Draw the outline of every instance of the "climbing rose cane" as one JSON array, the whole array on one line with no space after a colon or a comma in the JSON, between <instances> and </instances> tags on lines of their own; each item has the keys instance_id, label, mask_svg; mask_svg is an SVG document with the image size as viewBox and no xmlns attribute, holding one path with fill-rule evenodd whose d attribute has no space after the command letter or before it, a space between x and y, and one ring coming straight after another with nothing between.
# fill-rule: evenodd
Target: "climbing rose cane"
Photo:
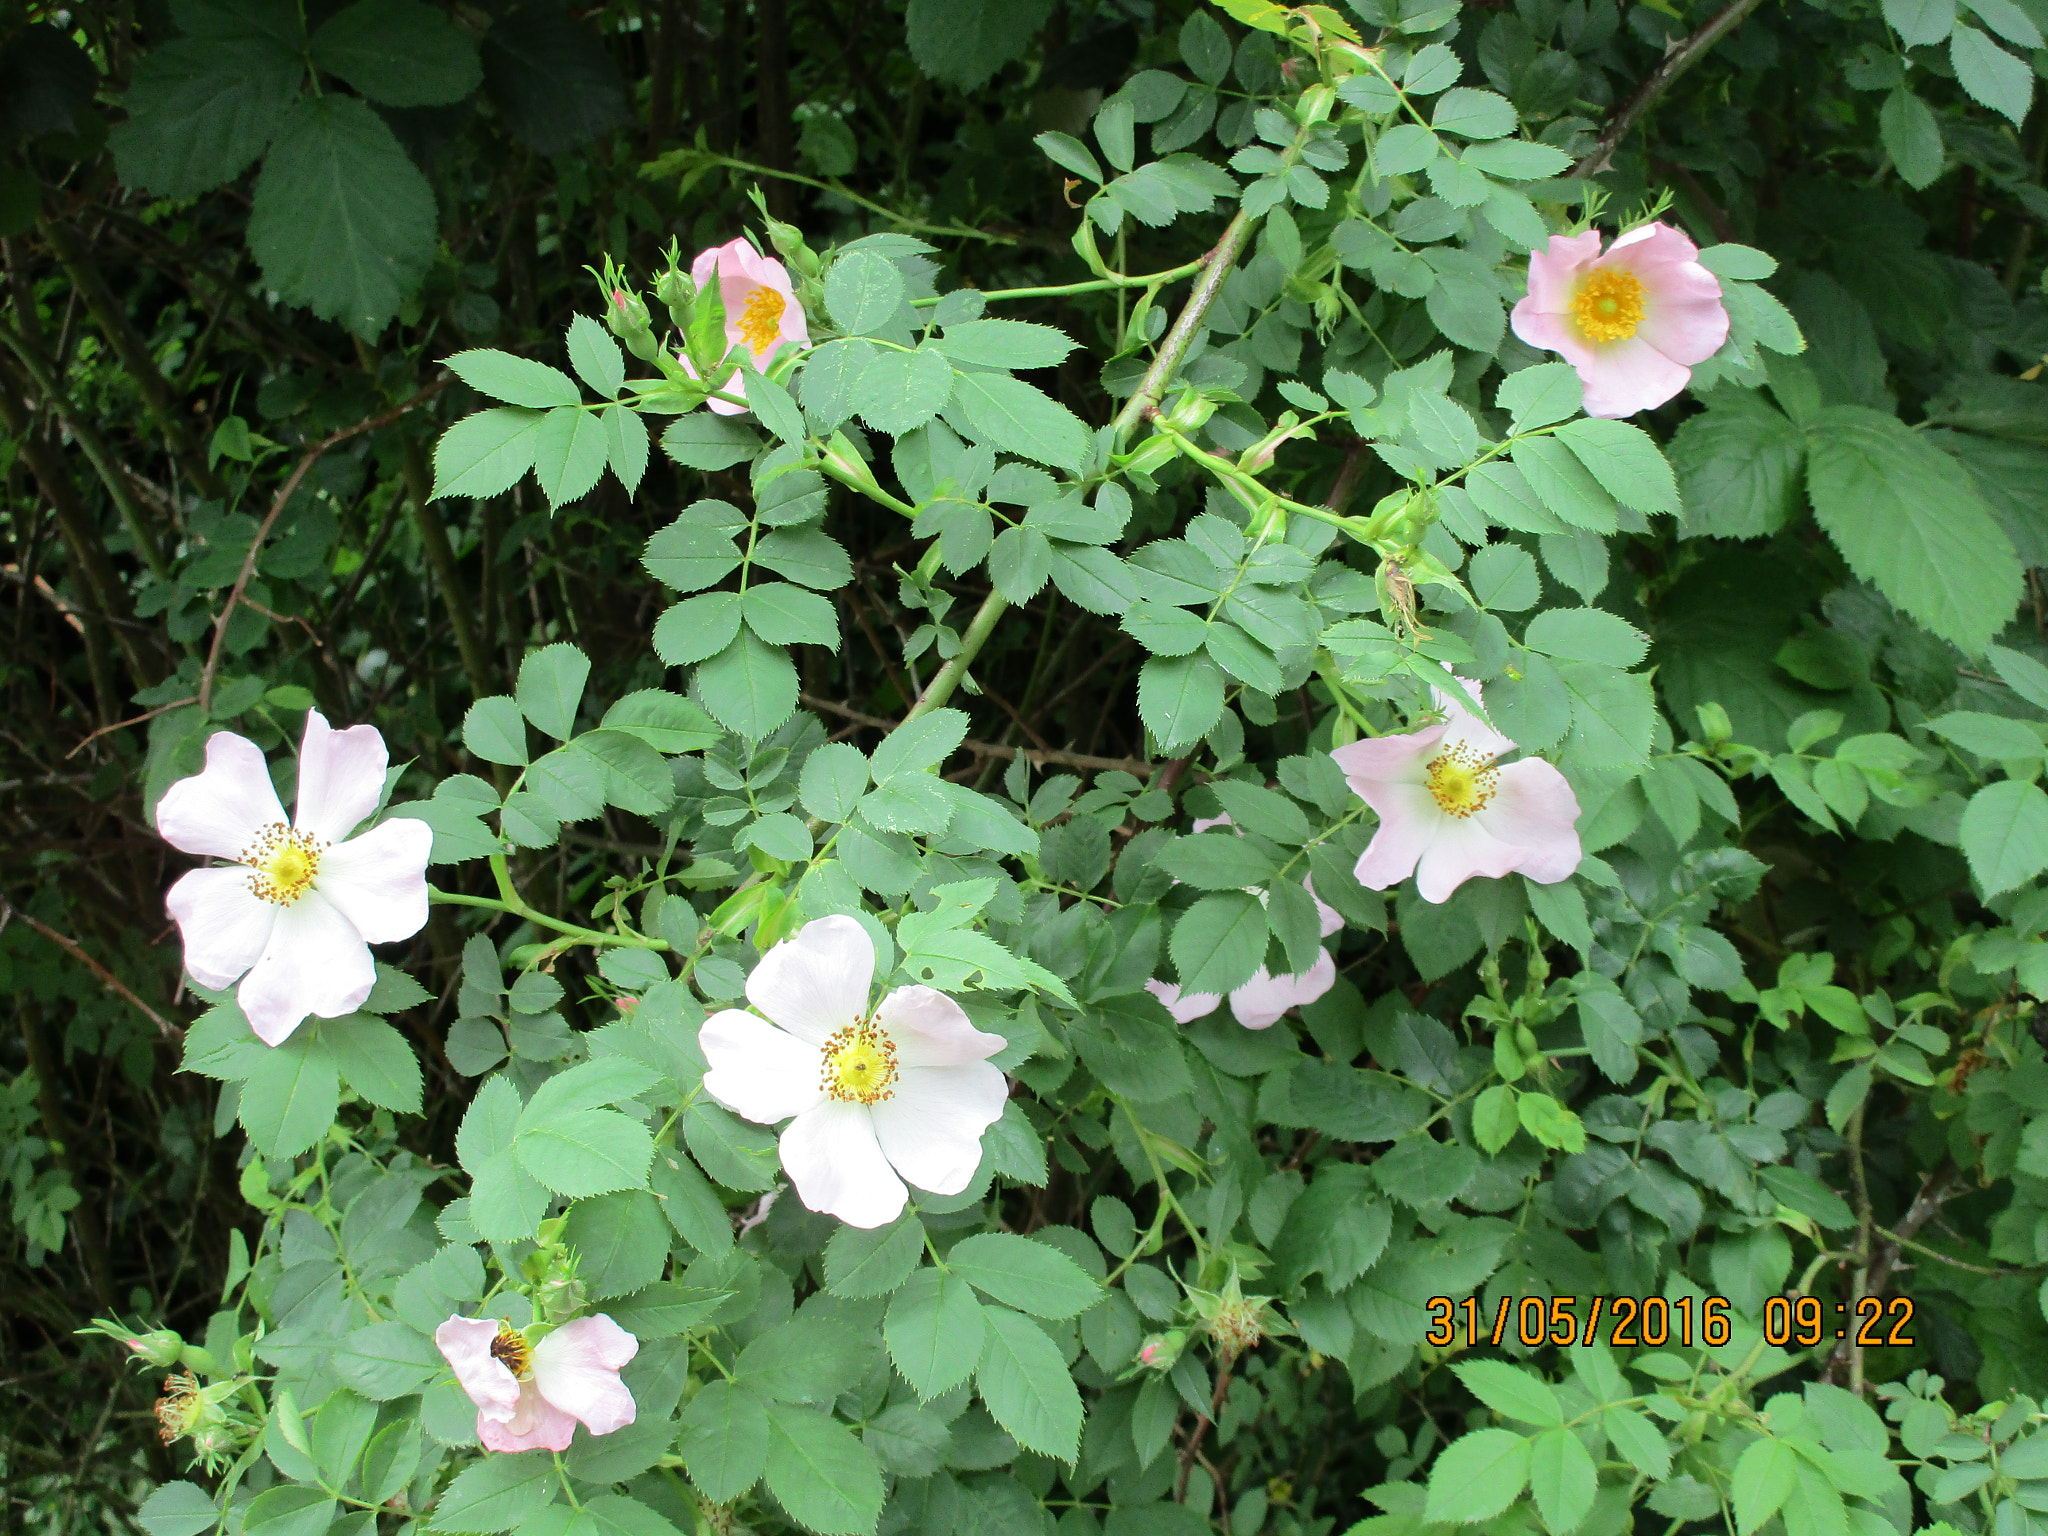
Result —
<instances>
[{"instance_id":1,"label":"climbing rose cane","mask_svg":"<svg viewBox=\"0 0 2048 1536\"><path fill-rule=\"evenodd\" d=\"M435 1330L435 1342L465 1391L477 1406L477 1436L486 1449L501 1452L568 1449L578 1420L594 1435L607 1435L636 1421L636 1403L618 1373L638 1353L638 1339L601 1313L573 1320L532 1341L499 1319L451 1316Z\"/></svg>"},{"instance_id":2,"label":"climbing rose cane","mask_svg":"<svg viewBox=\"0 0 2048 1536\"><path fill-rule=\"evenodd\" d=\"M1681 231L1653 222L1618 237L1602 255L1599 231L1550 236L1547 250L1531 252L1527 296L1515 305L1511 320L1516 335L1531 345L1561 353L1576 369L1584 386L1584 410L1593 417L1621 418L1665 403L1687 385L1691 367L1711 357L1726 340L1730 324L1718 279L1697 261L1698 249Z\"/></svg>"},{"instance_id":3,"label":"climbing rose cane","mask_svg":"<svg viewBox=\"0 0 2048 1536\"><path fill-rule=\"evenodd\" d=\"M1420 896L1441 904L1468 878L1519 872L1541 885L1563 881L1576 870L1583 854L1575 823L1580 809L1568 781L1554 765L1533 757L1499 766L1497 759L1516 745L1439 690L1434 699L1447 718L1418 731L1358 741L1331 752L1353 791L1377 813L1381 824L1354 870L1360 885L1385 890L1415 872ZM1480 685L1458 678L1474 701L1482 703Z\"/></svg>"},{"instance_id":4,"label":"climbing rose cane","mask_svg":"<svg viewBox=\"0 0 2048 1536\"><path fill-rule=\"evenodd\" d=\"M1267 1029L1291 1008L1315 1002L1333 987L1336 975L1334 958L1324 949L1307 970L1274 978L1264 965L1246 983L1229 993L1232 1014L1246 1029ZM1176 1022L1184 1024L1214 1011L1221 1001L1220 994L1182 992L1177 985L1155 979L1145 985L1166 1006ZM1322 938L1337 932L1344 926L1342 917L1315 894L1311 880L1304 877L1302 884L1316 904ZM1194 821L1192 831L1199 833L1213 827L1232 825L1226 815Z\"/></svg>"},{"instance_id":5,"label":"climbing rose cane","mask_svg":"<svg viewBox=\"0 0 2048 1536\"><path fill-rule=\"evenodd\" d=\"M942 1196L964 1190L979 1164L981 1136L1002 1114L1008 1088L1003 1073L986 1060L1004 1047L1003 1038L975 1029L957 1002L926 986L901 987L869 1007L876 951L865 929L851 916L831 916L812 921L766 954L747 979L746 998L767 1020L741 1009L722 1010L703 1024L699 1039L708 1064L704 1087L715 1099L746 1119L768 1125L794 1116L780 1137L781 1161L804 1205L865 1229L885 1225L902 1213L907 1197L904 1180Z\"/></svg>"},{"instance_id":6,"label":"climbing rose cane","mask_svg":"<svg viewBox=\"0 0 2048 1536\"><path fill-rule=\"evenodd\" d=\"M181 930L186 970L204 987L225 988L242 978L237 1000L257 1035L272 1047L287 1039L309 1014L333 1018L351 1013L368 998L376 976L367 945L405 939L424 926L429 906L425 872L432 844L432 830L418 819L394 818L352 839L348 833L375 811L383 795L388 755L379 731L365 724L336 732L318 711L308 711L299 757L296 818L288 823L259 748L241 735L221 731L208 740L205 771L174 784L156 807L159 834L181 851L235 861L229 866L191 870L171 888L166 905Z\"/></svg>"},{"instance_id":7,"label":"climbing rose cane","mask_svg":"<svg viewBox=\"0 0 2048 1536\"><path fill-rule=\"evenodd\" d=\"M780 261L760 255L745 238L736 238L723 246L706 249L694 259L690 278L701 291L716 273L726 317L725 330L728 347L745 344L757 371L765 370L783 344L808 345L807 315L796 300L786 268ZM708 402L713 413L724 415L742 414L744 407L715 398ZM744 398L743 379L737 373L721 386L722 392Z\"/></svg>"}]
</instances>

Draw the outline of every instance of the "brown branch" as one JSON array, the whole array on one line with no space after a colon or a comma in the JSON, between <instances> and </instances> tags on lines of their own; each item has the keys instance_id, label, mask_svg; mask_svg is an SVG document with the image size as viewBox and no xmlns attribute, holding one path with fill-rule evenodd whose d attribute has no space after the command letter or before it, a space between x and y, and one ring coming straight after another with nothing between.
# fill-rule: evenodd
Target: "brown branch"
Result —
<instances>
[{"instance_id":1,"label":"brown branch","mask_svg":"<svg viewBox=\"0 0 2048 1536\"><path fill-rule=\"evenodd\" d=\"M95 730L82 739L65 757L67 761L95 739L111 732L144 723L158 715L180 707L197 703L198 699L196 695L176 700L131 718L113 723Z\"/></svg>"},{"instance_id":2,"label":"brown branch","mask_svg":"<svg viewBox=\"0 0 2048 1536\"><path fill-rule=\"evenodd\" d=\"M1111 758L1060 750L1020 748L970 739L962 742L962 748L979 756L1008 760L1022 758L1036 768L1051 766L1079 768L1094 771L1121 771L1143 778L1157 771L1158 765L1131 758ZM801 695L801 702L808 707L829 713L858 725L886 732L894 730L901 722L873 715L807 693Z\"/></svg>"},{"instance_id":3,"label":"brown branch","mask_svg":"<svg viewBox=\"0 0 2048 1536\"><path fill-rule=\"evenodd\" d=\"M1961 1173L1952 1159L1946 1158L1924 1177L1920 1190L1895 1229L1883 1232L1887 1240L1876 1250L1868 1272L1851 1303L1882 1294L1899 1261L1903 1246L1936 1215L1952 1193ZM1831 1356L1823 1374L1823 1380L1832 1382L1860 1351L1853 1330L1846 1332Z\"/></svg>"},{"instance_id":4,"label":"brown branch","mask_svg":"<svg viewBox=\"0 0 2048 1536\"><path fill-rule=\"evenodd\" d=\"M1198 1416L1187 1442L1179 1454L1179 1468L1175 1495L1176 1501L1184 1503L1191 1469L1203 1439L1212 1422L1220 1416L1226 1393L1232 1377L1236 1356L1226 1354L1221 1361L1208 1413Z\"/></svg>"},{"instance_id":5,"label":"brown branch","mask_svg":"<svg viewBox=\"0 0 2048 1536\"><path fill-rule=\"evenodd\" d=\"M1609 168L1614 152L1656 101L1684 74L1755 9L1760 0L1733 0L1683 42L1670 46L1662 62L1645 77L1623 105L1610 118L1593 149L1567 172L1567 179L1589 179Z\"/></svg>"},{"instance_id":6,"label":"brown branch","mask_svg":"<svg viewBox=\"0 0 2048 1536\"><path fill-rule=\"evenodd\" d=\"M210 709L210 698L230 619L243 598L264 543L276 522L314 464L327 450L362 433L383 427L401 418L451 383L454 376L446 374L420 390L406 402L327 436L308 450L280 490L249 547L231 592L214 624L214 634L201 679L198 700L201 710Z\"/></svg>"},{"instance_id":7,"label":"brown branch","mask_svg":"<svg viewBox=\"0 0 2048 1536\"><path fill-rule=\"evenodd\" d=\"M143 1001L110 970L74 940L41 922L0 897L0 929L17 917L32 929L65 951L96 974L105 986L129 1003L155 1023L167 1040L182 1041L184 1032Z\"/></svg>"}]
</instances>

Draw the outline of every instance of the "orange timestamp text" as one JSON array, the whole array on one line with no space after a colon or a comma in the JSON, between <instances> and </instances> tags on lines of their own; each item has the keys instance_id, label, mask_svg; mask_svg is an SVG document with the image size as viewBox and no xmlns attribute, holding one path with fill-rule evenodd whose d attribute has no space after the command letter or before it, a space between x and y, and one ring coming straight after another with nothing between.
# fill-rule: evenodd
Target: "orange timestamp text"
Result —
<instances>
[{"instance_id":1,"label":"orange timestamp text","mask_svg":"<svg viewBox=\"0 0 2048 1536\"><path fill-rule=\"evenodd\" d=\"M1593 1296L1585 1315L1580 1317L1578 1296L1501 1297L1489 1313L1476 1298L1430 1297L1425 1304L1431 1320L1425 1341L1437 1348L1451 1347L1462 1336L1466 1347L1514 1341L1528 1348L1602 1342L1616 1348L1718 1347L1729 1343L1734 1329L1727 1297ZM1763 1333L1768 1344L1811 1347L1830 1337L1868 1347L1911 1345L1912 1298L1864 1298L1851 1305L1837 1302L1831 1308L1814 1296L1773 1296L1765 1302Z\"/></svg>"}]
</instances>

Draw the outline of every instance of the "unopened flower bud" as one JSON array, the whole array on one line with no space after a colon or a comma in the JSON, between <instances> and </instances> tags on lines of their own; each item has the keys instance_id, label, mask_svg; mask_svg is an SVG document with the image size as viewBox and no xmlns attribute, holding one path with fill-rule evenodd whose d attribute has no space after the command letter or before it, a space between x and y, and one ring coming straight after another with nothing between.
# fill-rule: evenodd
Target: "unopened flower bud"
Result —
<instances>
[{"instance_id":1,"label":"unopened flower bud","mask_svg":"<svg viewBox=\"0 0 2048 1536\"><path fill-rule=\"evenodd\" d=\"M634 355L645 361L652 361L659 355L660 346L653 333L650 315L644 300L639 294L621 286L614 286L609 290L606 319L608 327Z\"/></svg>"},{"instance_id":2,"label":"unopened flower bud","mask_svg":"<svg viewBox=\"0 0 2048 1536\"><path fill-rule=\"evenodd\" d=\"M1320 123L1328 119L1333 109L1336 99L1333 87L1318 82L1305 90L1296 105L1296 116L1298 121L1305 125Z\"/></svg>"},{"instance_id":3,"label":"unopened flower bud","mask_svg":"<svg viewBox=\"0 0 2048 1536\"><path fill-rule=\"evenodd\" d=\"M675 328L679 331L687 331L692 308L696 295L696 288L688 273L677 266L671 265L655 278L655 296L664 305Z\"/></svg>"},{"instance_id":4,"label":"unopened flower bud","mask_svg":"<svg viewBox=\"0 0 2048 1536\"><path fill-rule=\"evenodd\" d=\"M1165 420L1178 431L1188 434L1196 431L1208 421L1216 409L1215 402L1190 389L1183 390L1166 413Z\"/></svg>"},{"instance_id":5,"label":"unopened flower bud","mask_svg":"<svg viewBox=\"0 0 2048 1536\"><path fill-rule=\"evenodd\" d=\"M1186 1329L1174 1329L1150 1335L1140 1344L1135 1357L1136 1363L1144 1368L1164 1373L1173 1369L1188 1344L1190 1335Z\"/></svg>"},{"instance_id":6,"label":"unopened flower bud","mask_svg":"<svg viewBox=\"0 0 2048 1536\"><path fill-rule=\"evenodd\" d=\"M1128 473L1151 475L1173 460L1181 451L1177 440L1164 433L1156 433L1142 441L1134 450L1120 460L1121 466Z\"/></svg>"},{"instance_id":7,"label":"unopened flower bud","mask_svg":"<svg viewBox=\"0 0 2048 1536\"><path fill-rule=\"evenodd\" d=\"M165 1367L176 1364L185 1347L181 1336L171 1330L156 1330L126 1340L128 1348L153 1367Z\"/></svg>"}]
</instances>

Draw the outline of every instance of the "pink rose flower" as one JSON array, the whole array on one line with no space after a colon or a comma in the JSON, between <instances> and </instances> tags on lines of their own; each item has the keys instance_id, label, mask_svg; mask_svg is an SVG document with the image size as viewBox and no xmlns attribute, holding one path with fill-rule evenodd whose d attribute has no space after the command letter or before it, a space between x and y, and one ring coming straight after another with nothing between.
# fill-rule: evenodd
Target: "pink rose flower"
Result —
<instances>
[{"instance_id":1,"label":"pink rose flower","mask_svg":"<svg viewBox=\"0 0 2048 1536\"><path fill-rule=\"evenodd\" d=\"M562 1324L533 1343L499 1319L452 1316L435 1330L435 1341L459 1383L478 1407L477 1432L485 1449L502 1452L568 1449L578 1420L594 1435L605 1435L635 1422L636 1403L618 1373L637 1354L638 1339L601 1313Z\"/></svg>"},{"instance_id":2,"label":"pink rose flower","mask_svg":"<svg viewBox=\"0 0 2048 1536\"><path fill-rule=\"evenodd\" d=\"M807 315L796 299L786 268L779 260L761 255L745 238L737 238L724 245L701 251L692 264L691 279L701 292L716 275L726 315L725 332L728 348L745 344L757 371L764 371L783 344L808 345ZM715 398L708 402L713 413L738 416L744 408ZM743 381L737 374L720 387L723 393L744 397ZM682 364L694 377L694 370L685 357Z\"/></svg>"},{"instance_id":3,"label":"pink rose flower","mask_svg":"<svg viewBox=\"0 0 2048 1536\"><path fill-rule=\"evenodd\" d=\"M1325 949L1306 971L1276 978L1262 965L1249 981L1229 994L1233 1016L1247 1029L1267 1029L1292 1008L1313 1003L1332 988L1337 974L1333 958ZM1153 979L1145 987L1167 1007L1177 1023L1185 1024L1214 1011L1223 999L1217 994L1184 992L1175 984ZM1316 904L1321 936L1328 937L1344 927L1342 916L1316 896L1311 879L1304 878L1302 884ZM1191 827L1197 834L1214 827L1232 825L1228 814L1210 818L1198 818Z\"/></svg>"},{"instance_id":4,"label":"pink rose flower","mask_svg":"<svg viewBox=\"0 0 2048 1536\"><path fill-rule=\"evenodd\" d=\"M1660 222L1645 225L1619 237L1602 254L1600 233L1591 230L1576 236L1552 235L1547 250L1531 252L1527 294L1511 312L1514 333L1530 345L1558 352L1575 367L1584 385L1584 409L1589 416L1619 418L1663 404L1685 387L1692 367L1716 353L1728 335L1729 320L1717 278L1697 261L1698 249L1685 234Z\"/></svg>"},{"instance_id":5,"label":"pink rose flower","mask_svg":"<svg viewBox=\"0 0 2048 1536\"><path fill-rule=\"evenodd\" d=\"M1533 757L1500 766L1496 760L1516 744L1468 712L1456 700L1437 690L1435 700L1447 719L1420 730L1358 741L1331 752L1353 791L1379 815L1380 827L1355 868L1356 879L1366 888L1386 890L1415 872L1420 896L1441 904L1467 879L1477 875L1497 878L1516 871L1543 885L1564 880L1576 870L1583 853L1575 825L1580 809L1567 779L1552 763ZM1482 701L1480 685L1459 679L1476 702Z\"/></svg>"},{"instance_id":6,"label":"pink rose flower","mask_svg":"<svg viewBox=\"0 0 2048 1536\"><path fill-rule=\"evenodd\" d=\"M395 817L355 837L350 832L376 811L383 795L388 753L378 730L365 724L336 732L319 712L308 711L299 757L295 817L287 822L259 746L238 734L219 731L207 741L205 771L172 785L156 807L158 832L180 851L233 862L188 872L169 891L166 906L180 929L186 970L204 987L225 988L241 980L236 998L257 1035L272 1047L287 1039L310 1014L329 1019L351 1013L367 999L376 978L368 944L404 940L424 926L428 912L427 866L433 833L423 821Z\"/></svg>"}]
</instances>

